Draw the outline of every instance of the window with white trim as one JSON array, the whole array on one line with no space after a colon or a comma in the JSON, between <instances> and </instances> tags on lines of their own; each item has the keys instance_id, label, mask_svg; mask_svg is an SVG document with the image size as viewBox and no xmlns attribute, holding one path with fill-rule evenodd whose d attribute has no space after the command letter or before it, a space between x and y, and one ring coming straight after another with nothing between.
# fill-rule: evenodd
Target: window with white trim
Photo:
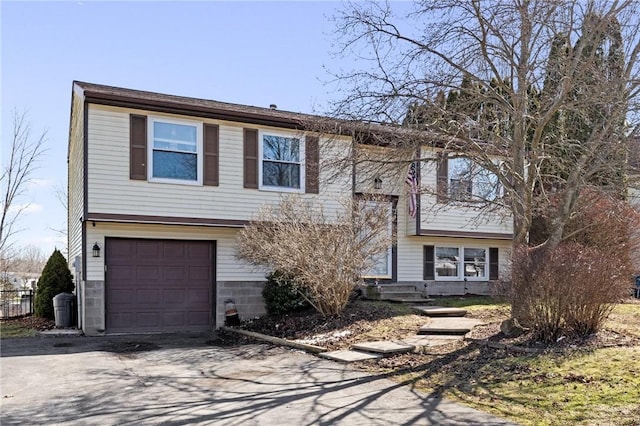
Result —
<instances>
[{"instance_id":1,"label":"window with white trim","mask_svg":"<svg viewBox=\"0 0 640 426\"><path fill-rule=\"evenodd\" d=\"M283 191L300 192L304 190L304 138L291 135L261 132L260 137L260 188Z\"/></svg>"},{"instance_id":2,"label":"window with white trim","mask_svg":"<svg viewBox=\"0 0 640 426\"><path fill-rule=\"evenodd\" d=\"M462 201L494 201L499 195L500 191L498 178L495 174L480 166L468 158L460 157L448 159L448 182L449 196L451 200Z\"/></svg>"},{"instance_id":3,"label":"window with white trim","mask_svg":"<svg viewBox=\"0 0 640 426\"><path fill-rule=\"evenodd\" d=\"M460 280L464 279L473 280L484 280L488 279L488 263L487 261L488 249L483 247L467 247L435 246L435 280Z\"/></svg>"},{"instance_id":4,"label":"window with white trim","mask_svg":"<svg viewBox=\"0 0 640 426\"><path fill-rule=\"evenodd\" d=\"M149 181L157 181L202 184L202 123L161 118L150 117L149 134L149 173Z\"/></svg>"}]
</instances>

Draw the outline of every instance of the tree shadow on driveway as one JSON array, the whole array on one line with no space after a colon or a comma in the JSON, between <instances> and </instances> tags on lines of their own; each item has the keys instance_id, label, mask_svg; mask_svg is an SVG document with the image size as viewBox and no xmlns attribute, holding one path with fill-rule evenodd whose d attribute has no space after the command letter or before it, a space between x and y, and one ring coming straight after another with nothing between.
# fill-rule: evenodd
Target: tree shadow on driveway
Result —
<instances>
[{"instance_id":1,"label":"tree shadow on driveway","mask_svg":"<svg viewBox=\"0 0 640 426\"><path fill-rule=\"evenodd\" d=\"M2 424L136 424L311 425L346 424L350 425L473 424L501 424L500 419L413 389L409 381L397 383L388 379L388 375L367 375L346 366L288 349L259 344L224 347L209 346L164 348L159 350L118 353L99 351L21 358L3 358L2 384L13 377L4 368L19 368L21 362L37 359L38 363L26 366L36 376L22 387L15 386L11 397L2 399Z\"/></svg>"}]
</instances>

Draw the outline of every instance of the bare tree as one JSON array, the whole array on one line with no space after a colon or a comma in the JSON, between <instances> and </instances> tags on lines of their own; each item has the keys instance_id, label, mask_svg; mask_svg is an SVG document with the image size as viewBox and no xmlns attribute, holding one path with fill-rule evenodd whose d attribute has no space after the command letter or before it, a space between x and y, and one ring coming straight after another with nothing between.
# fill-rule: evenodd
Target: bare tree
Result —
<instances>
[{"instance_id":1,"label":"bare tree","mask_svg":"<svg viewBox=\"0 0 640 426\"><path fill-rule=\"evenodd\" d=\"M59 204L63 207L65 212L68 211L68 194L67 187L57 183L54 188L54 193ZM67 240L68 233L67 224L65 220L65 223L58 227L50 227L50 229L60 236L65 242L62 251L66 258L68 254L68 238Z\"/></svg>"},{"instance_id":2,"label":"bare tree","mask_svg":"<svg viewBox=\"0 0 640 426\"><path fill-rule=\"evenodd\" d=\"M2 165L2 171L0 179L2 198L0 225L0 257L4 259L8 256L11 238L17 231L16 226L18 218L28 206L28 204L20 205L15 204L23 194L37 167L38 161L45 151L46 130L34 137L31 133L31 128L26 112L20 113L14 110L12 139L9 146L9 155L6 163Z\"/></svg>"},{"instance_id":3,"label":"bare tree","mask_svg":"<svg viewBox=\"0 0 640 426\"><path fill-rule=\"evenodd\" d=\"M350 295L366 269L375 264L390 247L392 235L388 232L391 212L376 207L378 199L372 198L342 201L343 207L336 212L326 210L318 202L306 201L298 196L290 196L282 199L278 205L264 205L254 220L238 234L237 257L250 263L292 276L306 291L309 303L322 315L332 315L340 313L347 303Z\"/></svg>"},{"instance_id":4,"label":"bare tree","mask_svg":"<svg viewBox=\"0 0 640 426\"><path fill-rule=\"evenodd\" d=\"M32 245L28 245L18 250L18 254L15 256L14 271L22 280L25 286L30 279L35 279L41 272L46 264L47 258L39 247Z\"/></svg>"},{"instance_id":5,"label":"bare tree","mask_svg":"<svg viewBox=\"0 0 640 426\"><path fill-rule=\"evenodd\" d=\"M565 224L572 216L577 199L583 189L594 184L595 177L619 175L624 163L613 159L623 158L636 115L639 88L638 57L640 50L638 1L590 1L518 0L511 2L498 2L463 0L416 1L414 10L402 17L395 17L392 6L374 2L348 4L336 20L343 55L356 58L360 68L336 76L348 93L334 107L334 115L351 120L375 122L412 130L393 134L378 144L394 147L386 161L370 163L373 168L402 163L404 170L409 161L435 161L434 157L420 158L419 148L431 145L451 154L465 157L495 175L505 197L485 204L489 210L501 203L512 212L514 223L514 245L526 243L538 205L552 206L553 213L547 238L542 244L551 250L563 240ZM567 132L579 121L582 132ZM422 187L423 192L434 190Z\"/></svg>"}]
</instances>

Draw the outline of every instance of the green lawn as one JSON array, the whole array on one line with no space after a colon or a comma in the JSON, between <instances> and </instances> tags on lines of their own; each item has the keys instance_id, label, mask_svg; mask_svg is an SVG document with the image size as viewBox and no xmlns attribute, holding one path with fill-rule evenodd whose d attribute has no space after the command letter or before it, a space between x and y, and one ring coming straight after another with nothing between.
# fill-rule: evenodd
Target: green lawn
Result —
<instances>
[{"instance_id":1,"label":"green lawn","mask_svg":"<svg viewBox=\"0 0 640 426\"><path fill-rule=\"evenodd\" d=\"M538 354L523 354L476 346L459 347L447 354L416 354L411 364L417 366L409 371L405 368L397 368L397 380L410 382L414 386L428 392L435 391L453 399L524 425L640 425L640 344L629 346L602 347L597 349L577 346L563 351L549 351ZM616 332L631 338L640 338L640 304L631 301L615 308L605 326L605 333ZM485 297L437 299L435 303L442 306L462 307L486 320L499 319L509 307Z\"/></svg>"},{"instance_id":2,"label":"green lawn","mask_svg":"<svg viewBox=\"0 0 640 426\"><path fill-rule=\"evenodd\" d=\"M13 321L0 321L0 339L8 338L23 337L28 337L37 335L37 331L34 329L26 326L19 322Z\"/></svg>"}]
</instances>

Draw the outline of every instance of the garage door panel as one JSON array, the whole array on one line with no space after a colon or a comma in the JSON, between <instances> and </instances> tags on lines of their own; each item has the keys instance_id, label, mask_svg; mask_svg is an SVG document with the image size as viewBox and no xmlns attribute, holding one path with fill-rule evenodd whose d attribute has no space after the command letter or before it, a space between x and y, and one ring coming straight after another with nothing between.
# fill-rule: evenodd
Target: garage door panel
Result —
<instances>
[{"instance_id":1,"label":"garage door panel","mask_svg":"<svg viewBox=\"0 0 640 426\"><path fill-rule=\"evenodd\" d=\"M205 326L207 325L209 320L208 318L208 314L205 310L204 312L189 312L188 324L191 326L199 327L200 326Z\"/></svg>"},{"instance_id":2,"label":"garage door panel","mask_svg":"<svg viewBox=\"0 0 640 426\"><path fill-rule=\"evenodd\" d=\"M109 274L113 279L115 284L126 282L130 280L135 276L135 272L137 272L130 267L122 266L109 266Z\"/></svg>"},{"instance_id":3,"label":"garage door panel","mask_svg":"<svg viewBox=\"0 0 640 426\"><path fill-rule=\"evenodd\" d=\"M151 240L137 240L135 251L135 259L157 259L161 257L161 245L159 245L157 241Z\"/></svg>"},{"instance_id":4,"label":"garage door panel","mask_svg":"<svg viewBox=\"0 0 640 426\"><path fill-rule=\"evenodd\" d=\"M111 316L110 320L110 324L114 329L118 329L128 327L130 324L135 322L135 314L131 313L121 312L115 314Z\"/></svg>"},{"instance_id":5,"label":"garage door panel","mask_svg":"<svg viewBox=\"0 0 640 426\"><path fill-rule=\"evenodd\" d=\"M182 326L186 324L186 312L170 312L163 314L163 319L164 325L171 327Z\"/></svg>"},{"instance_id":6,"label":"garage door panel","mask_svg":"<svg viewBox=\"0 0 640 426\"><path fill-rule=\"evenodd\" d=\"M142 307L147 306L155 306L160 302L161 298L161 294L160 290L156 289L140 289L136 291L135 304Z\"/></svg>"},{"instance_id":7,"label":"garage door panel","mask_svg":"<svg viewBox=\"0 0 640 426\"><path fill-rule=\"evenodd\" d=\"M112 245L107 245L105 252L105 256L106 256L110 259L114 260L122 258L123 259L131 259L135 255L136 244L132 241L123 241L116 246Z\"/></svg>"},{"instance_id":8,"label":"garage door panel","mask_svg":"<svg viewBox=\"0 0 640 426\"><path fill-rule=\"evenodd\" d=\"M163 247L163 255L165 258L172 259L172 258L177 259L183 259L185 256L185 242L166 242Z\"/></svg>"},{"instance_id":9,"label":"garage door panel","mask_svg":"<svg viewBox=\"0 0 640 426\"><path fill-rule=\"evenodd\" d=\"M163 279L168 280L184 280L186 276L185 270L185 266L166 266L162 268L162 273Z\"/></svg>"},{"instance_id":10,"label":"garage door panel","mask_svg":"<svg viewBox=\"0 0 640 426\"><path fill-rule=\"evenodd\" d=\"M172 306L180 306L184 305L187 300L186 293L186 289L167 289L169 290L164 290L163 295L163 301L164 305L168 307Z\"/></svg>"},{"instance_id":11,"label":"garage door panel","mask_svg":"<svg viewBox=\"0 0 640 426\"><path fill-rule=\"evenodd\" d=\"M161 317L158 312L138 312L136 315L136 321L138 326L142 328L156 328L162 326Z\"/></svg>"},{"instance_id":12,"label":"garage door panel","mask_svg":"<svg viewBox=\"0 0 640 426\"><path fill-rule=\"evenodd\" d=\"M197 244L190 244L187 246L188 252L188 254L190 258L210 258L211 253L210 252L209 248L205 246Z\"/></svg>"},{"instance_id":13,"label":"garage door panel","mask_svg":"<svg viewBox=\"0 0 640 426\"><path fill-rule=\"evenodd\" d=\"M208 298L208 294L206 290L192 288L188 290L188 300L190 304L193 304L206 303L206 302Z\"/></svg>"},{"instance_id":14,"label":"garage door panel","mask_svg":"<svg viewBox=\"0 0 640 426\"><path fill-rule=\"evenodd\" d=\"M135 289L121 289L123 290L112 291L110 294L113 304L124 305L132 304L135 299L136 295Z\"/></svg>"},{"instance_id":15,"label":"garage door panel","mask_svg":"<svg viewBox=\"0 0 640 426\"><path fill-rule=\"evenodd\" d=\"M107 264L106 285L106 315L108 332L175 331L202 331L212 329L214 316L215 246L213 242L202 241L155 240L107 238L105 254Z\"/></svg>"},{"instance_id":16,"label":"garage door panel","mask_svg":"<svg viewBox=\"0 0 640 426\"><path fill-rule=\"evenodd\" d=\"M135 276L137 281L141 281L158 280L161 275L159 271L160 267L156 265L151 266L134 266L136 272Z\"/></svg>"},{"instance_id":17,"label":"garage door panel","mask_svg":"<svg viewBox=\"0 0 640 426\"><path fill-rule=\"evenodd\" d=\"M191 266L188 270L188 276L190 280L202 280L211 281L211 269L206 267Z\"/></svg>"}]
</instances>

